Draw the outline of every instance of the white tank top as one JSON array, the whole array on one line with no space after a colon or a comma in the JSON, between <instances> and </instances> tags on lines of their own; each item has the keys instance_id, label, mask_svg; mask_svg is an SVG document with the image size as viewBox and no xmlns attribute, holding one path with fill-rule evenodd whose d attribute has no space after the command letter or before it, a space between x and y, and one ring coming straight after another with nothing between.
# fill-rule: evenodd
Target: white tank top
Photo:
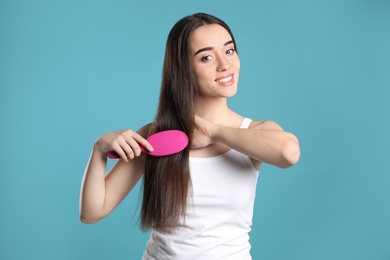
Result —
<instances>
[{"instance_id":1,"label":"white tank top","mask_svg":"<svg viewBox=\"0 0 390 260\"><path fill-rule=\"evenodd\" d=\"M192 183L192 197L189 197L185 222L171 234L165 234L152 230L150 238L143 256L143 260L247 260L251 259L250 252L249 233L251 229L258 172L254 167L249 157L232 149L219 156L204 158L198 158L190 157L190 171ZM240 128L248 128L251 122L250 118L245 118Z\"/></svg>"}]
</instances>

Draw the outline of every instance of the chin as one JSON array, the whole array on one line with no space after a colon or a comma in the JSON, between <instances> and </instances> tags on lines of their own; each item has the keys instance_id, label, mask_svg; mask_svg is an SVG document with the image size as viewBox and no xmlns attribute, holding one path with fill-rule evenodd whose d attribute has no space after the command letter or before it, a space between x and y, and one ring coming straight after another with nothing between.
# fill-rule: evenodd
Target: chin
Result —
<instances>
[{"instance_id":1,"label":"chin","mask_svg":"<svg viewBox=\"0 0 390 260\"><path fill-rule=\"evenodd\" d=\"M235 88L228 92L230 93L227 94L227 98L229 98L235 96L238 91L236 86Z\"/></svg>"}]
</instances>

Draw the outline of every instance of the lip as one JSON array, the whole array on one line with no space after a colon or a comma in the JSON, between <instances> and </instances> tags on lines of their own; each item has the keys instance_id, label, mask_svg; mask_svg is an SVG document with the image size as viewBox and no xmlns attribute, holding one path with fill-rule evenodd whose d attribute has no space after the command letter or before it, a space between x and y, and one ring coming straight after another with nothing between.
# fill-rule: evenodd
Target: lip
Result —
<instances>
[{"instance_id":1,"label":"lip","mask_svg":"<svg viewBox=\"0 0 390 260\"><path fill-rule=\"evenodd\" d=\"M229 86L233 84L234 82L234 74L227 74L229 75L224 75L215 79L216 80L214 81L220 85L225 86Z\"/></svg>"}]
</instances>

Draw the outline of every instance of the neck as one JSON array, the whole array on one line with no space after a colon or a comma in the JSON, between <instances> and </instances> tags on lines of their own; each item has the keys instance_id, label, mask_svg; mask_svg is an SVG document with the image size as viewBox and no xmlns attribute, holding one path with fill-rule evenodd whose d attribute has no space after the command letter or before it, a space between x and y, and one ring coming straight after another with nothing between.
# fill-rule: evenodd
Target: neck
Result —
<instances>
[{"instance_id":1,"label":"neck","mask_svg":"<svg viewBox=\"0 0 390 260\"><path fill-rule=\"evenodd\" d=\"M224 122L226 118L230 118L227 116L232 112L229 108L227 104L227 99L225 98L215 98L203 99L197 98L195 101L195 114L211 122L218 124L220 124Z\"/></svg>"}]
</instances>

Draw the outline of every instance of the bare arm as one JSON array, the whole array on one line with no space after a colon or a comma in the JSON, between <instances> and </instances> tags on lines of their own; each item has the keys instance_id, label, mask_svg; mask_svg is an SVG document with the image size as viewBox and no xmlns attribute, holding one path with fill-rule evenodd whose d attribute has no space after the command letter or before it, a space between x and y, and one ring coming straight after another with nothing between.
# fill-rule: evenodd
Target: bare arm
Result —
<instances>
[{"instance_id":1,"label":"bare arm","mask_svg":"<svg viewBox=\"0 0 390 260\"><path fill-rule=\"evenodd\" d=\"M197 130L203 138L203 145L207 145L213 143L221 143L229 147L248 155L252 160L257 168L259 167L262 162L274 165L281 168L286 168L295 164L299 160L300 152L298 139L292 134L284 131L278 124L272 121L253 121L248 129L230 127L214 124L198 117L196 119Z\"/></svg>"},{"instance_id":2,"label":"bare arm","mask_svg":"<svg viewBox=\"0 0 390 260\"><path fill-rule=\"evenodd\" d=\"M143 175L145 155L139 150L139 143L148 149L152 149L149 143L140 135L130 130L125 130L106 134L100 137L95 144L83 178L80 196L80 217L82 222L87 223L95 223L111 213L134 187ZM108 151L115 151L123 158L116 162L106 176L107 154Z\"/></svg>"},{"instance_id":3,"label":"bare arm","mask_svg":"<svg viewBox=\"0 0 390 260\"><path fill-rule=\"evenodd\" d=\"M274 122L270 121L254 121L249 129L233 128L216 125L211 138L245 154L259 162L263 162L274 165L281 168L286 168L292 166L299 160L300 150L298 140L293 134L283 131L281 127Z\"/></svg>"}]
</instances>

